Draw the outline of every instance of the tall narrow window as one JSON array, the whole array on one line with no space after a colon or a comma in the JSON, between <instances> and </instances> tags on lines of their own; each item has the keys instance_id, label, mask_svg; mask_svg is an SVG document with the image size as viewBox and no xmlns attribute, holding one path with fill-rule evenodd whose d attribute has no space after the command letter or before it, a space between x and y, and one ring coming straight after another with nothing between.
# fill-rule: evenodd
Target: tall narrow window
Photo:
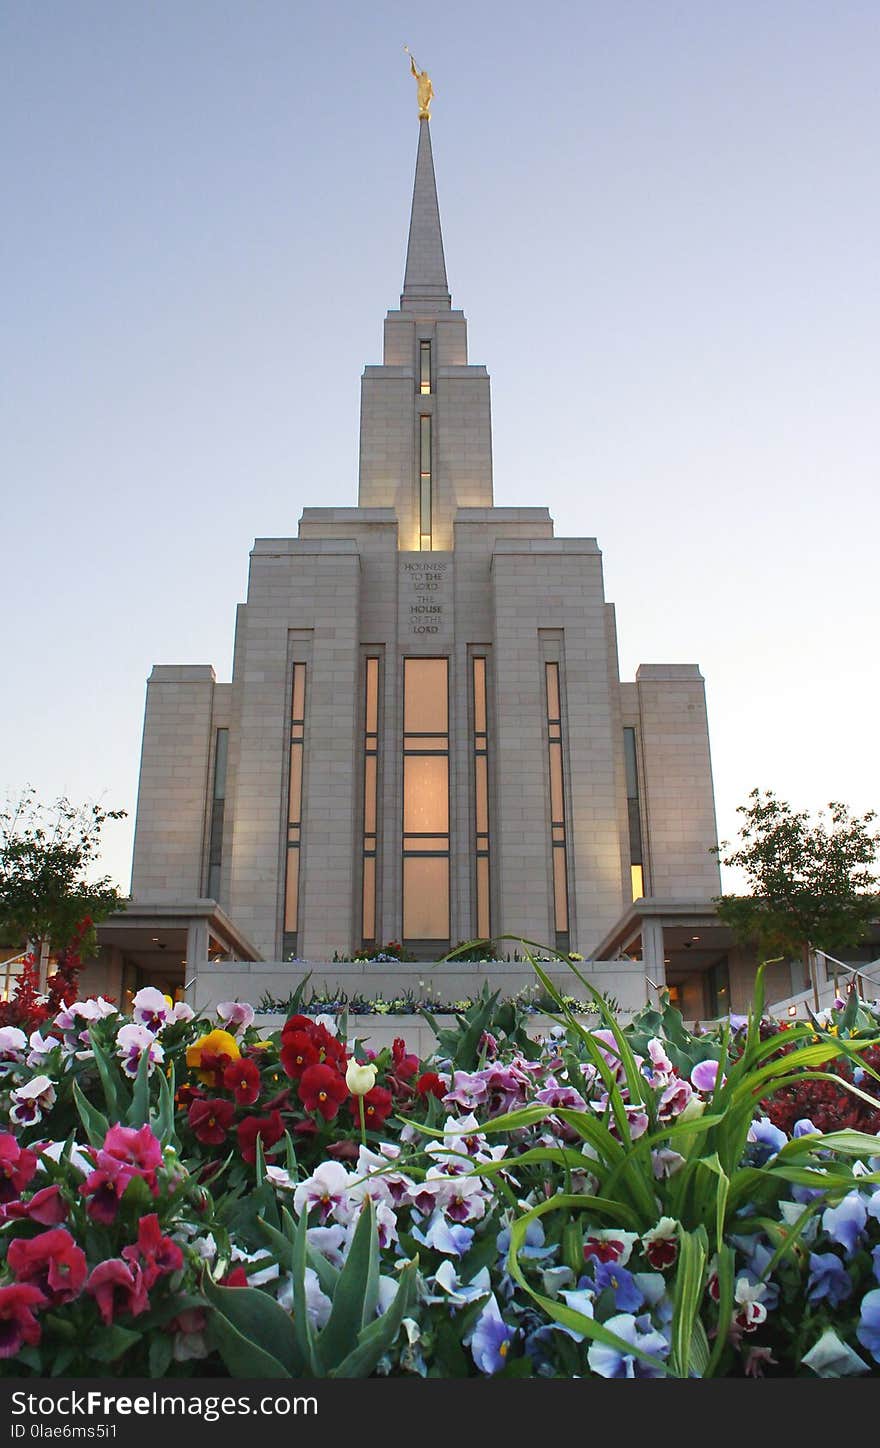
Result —
<instances>
[{"instance_id":1,"label":"tall narrow window","mask_svg":"<svg viewBox=\"0 0 880 1448\"><path fill-rule=\"evenodd\" d=\"M378 719L379 657L368 657L365 662L364 753L364 795L362 869L362 938L365 945L376 943L376 869L378 826Z\"/></svg>"},{"instance_id":2,"label":"tall narrow window","mask_svg":"<svg viewBox=\"0 0 880 1448\"><path fill-rule=\"evenodd\" d=\"M288 794L286 868L285 877L283 943L285 959L296 952L299 923L299 886L302 827L302 795L306 670L305 663L294 663L291 697L289 785Z\"/></svg>"},{"instance_id":3,"label":"tall narrow window","mask_svg":"<svg viewBox=\"0 0 880 1448\"><path fill-rule=\"evenodd\" d=\"M431 392L431 342L423 339L420 343L420 394L428 396Z\"/></svg>"},{"instance_id":4,"label":"tall narrow window","mask_svg":"<svg viewBox=\"0 0 880 1448\"><path fill-rule=\"evenodd\" d=\"M643 897L645 891L643 851L640 809L639 785L635 728L624 728L624 751L630 852L632 900Z\"/></svg>"},{"instance_id":5,"label":"tall narrow window","mask_svg":"<svg viewBox=\"0 0 880 1448\"><path fill-rule=\"evenodd\" d=\"M419 451L420 455L420 487L419 498L420 520L420 551L430 551L432 546L432 420L430 415L420 415Z\"/></svg>"},{"instance_id":6,"label":"tall narrow window","mask_svg":"<svg viewBox=\"0 0 880 1448\"><path fill-rule=\"evenodd\" d=\"M403 939L413 942L445 941L449 939L449 796L448 661L444 658L405 658L404 669L403 844Z\"/></svg>"},{"instance_id":7,"label":"tall narrow window","mask_svg":"<svg viewBox=\"0 0 880 1448\"><path fill-rule=\"evenodd\" d=\"M474 814L475 828L476 920L476 935L482 939L488 939L490 934L490 883L487 690L486 683L486 657L476 656L472 660L473 708L473 739L475 794Z\"/></svg>"},{"instance_id":8,"label":"tall narrow window","mask_svg":"<svg viewBox=\"0 0 880 1448\"><path fill-rule=\"evenodd\" d=\"M567 869L567 835L564 796L564 776L559 665L555 662L546 662L545 667L549 758L554 915L557 946L567 945L567 939L561 942L559 937L567 937L569 928Z\"/></svg>"},{"instance_id":9,"label":"tall narrow window","mask_svg":"<svg viewBox=\"0 0 880 1448\"><path fill-rule=\"evenodd\" d=\"M223 728L216 731L211 821L210 827L207 894L211 899L219 900L225 804L228 745L228 729Z\"/></svg>"}]
</instances>

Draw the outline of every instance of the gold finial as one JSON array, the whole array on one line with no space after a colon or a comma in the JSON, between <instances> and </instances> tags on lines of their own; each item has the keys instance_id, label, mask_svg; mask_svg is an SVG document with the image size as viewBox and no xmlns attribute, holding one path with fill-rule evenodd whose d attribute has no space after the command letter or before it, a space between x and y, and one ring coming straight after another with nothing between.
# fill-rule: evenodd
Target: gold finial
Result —
<instances>
[{"instance_id":1,"label":"gold finial","mask_svg":"<svg viewBox=\"0 0 880 1448\"><path fill-rule=\"evenodd\" d=\"M417 64L405 44L403 49L410 57L411 73L417 82L417 91L419 110L419 119L430 120L430 104L435 95L431 80L426 71L418 69Z\"/></svg>"}]
</instances>

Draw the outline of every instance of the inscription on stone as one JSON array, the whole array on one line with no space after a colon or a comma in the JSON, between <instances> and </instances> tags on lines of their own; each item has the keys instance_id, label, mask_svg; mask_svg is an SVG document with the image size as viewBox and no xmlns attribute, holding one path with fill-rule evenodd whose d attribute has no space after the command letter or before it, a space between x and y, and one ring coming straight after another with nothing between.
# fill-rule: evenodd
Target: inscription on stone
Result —
<instances>
[{"instance_id":1,"label":"inscription on stone","mask_svg":"<svg viewBox=\"0 0 880 1448\"><path fill-rule=\"evenodd\" d=\"M450 603L451 568L448 559L439 558L434 555L426 554L401 561L401 582L400 597L402 630L410 635L431 636L445 632L452 622L447 616Z\"/></svg>"}]
</instances>

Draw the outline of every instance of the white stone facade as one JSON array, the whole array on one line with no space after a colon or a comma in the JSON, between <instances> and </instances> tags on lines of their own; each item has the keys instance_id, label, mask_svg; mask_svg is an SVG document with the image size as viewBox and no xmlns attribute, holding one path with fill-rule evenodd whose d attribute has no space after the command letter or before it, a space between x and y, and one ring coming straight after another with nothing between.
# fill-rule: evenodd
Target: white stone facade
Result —
<instances>
[{"instance_id":1,"label":"white stone facade","mask_svg":"<svg viewBox=\"0 0 880 1448\"><path fill-rule=\"evenodd\" d=\"M695 665L642 665L634 683L620 683L613 607L604 596L601 554L593 538L557 538L545 508L493 508L490 387L486 368L468 363L466 319L450 307L428 124L421 121L405 286L400 308L386 316L383 365L366 367L361 390L359 507L305 508L296 539L257 539L252 552L247 602L238 609L232 683L218 685L209 667L156 666L148 683L132 882L134 900L164 902L212 896L266 961L292 956L326 961L364 946L363 886L365 819L365 659L379 659L375 844L375 926L366 943L403 938L403 659L440 656L449 660L448 791L449 939L432 942L432 956L478 935L473 657L486 658L490 909L490 933L520 936L587 955L632 901L633 810L639 820L644 894L690 900L720 892L704 685ZM562 932L554 890L548 663L559 670L567 918ZM290 833L291 705L295 665L306 665L301 765L301 811ZM285 932L285 875L291 853L298 856L297 930ZM635 743L637 799L627 783L624 730ZM219 731L227 731L225 781L214 787Z\"/></svg>"}]
</instances>

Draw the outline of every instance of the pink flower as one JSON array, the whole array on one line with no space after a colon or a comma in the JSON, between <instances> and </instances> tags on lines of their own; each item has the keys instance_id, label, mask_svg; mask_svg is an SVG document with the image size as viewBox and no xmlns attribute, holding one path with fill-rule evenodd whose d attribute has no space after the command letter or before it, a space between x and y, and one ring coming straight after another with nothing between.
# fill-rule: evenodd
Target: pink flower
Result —
<instances>
[{"instance_id":1,"label":"pink flower","mask_svg":"<svg viewBox=\"0 0 880 1448\"><path fill-rule=\"evenodd\" d=\"M115 1125L108 1130L103 1146L103 1151L119 1161L130 1165L134 1174L142 1176L152 1186L155 1181L155 1171L163 1162L161 1145L148 1124L138 1129Z\"/></svg>"},{"instance_id":2,"label":"pink flower","mask_svg":"<svg viewBox=\"0 0 880 1448\"><path fill-rule=\"evenodd\" d=\"M86 1284L86 1290L94 1297L104 1323L110 1326L120 1312L136 1317L148 1309L149 1305L146 1287L141 1269L117 1257L106 1261L93 1269Z\"/></svg>"},{"instance_id":3,"label":"pink flower","mask_svg":"<svg viewBox=\"0 0 880 1448\"><path fill-rule=\"evenodd\" d=\"M718 1061L707 1059L696 1064L691 1072L690 1080L695 1088L702 1093L706 1094L714 1091L716 1086L720 1067ZM722 1084L725 1079L722 1075Z\"/></svg>"},{"instance_id":4,"label":"pink flower","mask_svg":"<svg viewBox=\"0 0 880 1448\"><path fill-rule=\"evenodd\" d=\"M7 1257L7 1265L19 1283L28 1283L37 1287L51 1305L58 1306L71 1301L80 1295L87 1273L86 1257L69 1232L59 1227L29 1239L16 1238L10 1242Z\"/></svg>"},{"instance_id":5,"label":"pink flower","mask_svg":"<svg viewBox=\"0 0 880 1448\"><path fill-rule=\"evenodd\" d=\"M65 1221L68 1215L68 1208L57 1183L35 1192L27 1202L12 1202L5 1206L0 1205L0 1220L19 1219L25 1218L36 1222L44 1226L55 1226Z\"/></svg>"},{"instance_id":6,"label":"pink flower","mask_svg":"<svg viewBox=\"0 0 880 1448\"><path fill-rule=\"evenodd\" d=\"M35 1174L38 1164L38 1159L34 1152L21 1147L15 1137L8 1133L1 1133L0 1138L0 1204L16 1200Z\"/></svg>"},{"instance_id":7,"label":"pink flower","mask_svg":"<svg viewBox=\"0 0 880 1448\"><path fill-rule=\"evenodd\" d=\"M89 1174L79 1191L90 1199L88 1213L96 1220L109 1225L115 1220L120 1201L131 1179L137 1175L143 1178L154 1196L158 1195L156 1171L163 1161L161 1146L148 1124L139 1129L130 1128L117 1124L108 1129L102 1148L96 1152L96 1169Z\"/></svg>"},{"instance_id":8,"label":"pink flower","mask_svg":"<svg viewBox=\"0 0 880 1448\"><path fill-rule=\"evenodd\" d=\"M181 1269L184 1261L181 1246L162 1234L157 1214L153 1213L141 1219L139 1223L137 1243L123 1248L122 1257L142 1271L145 1288L149 1290L159 1278Z\"/></svg>"},{"instance_id":9,"label":"pink flower","mask_svg":"<svg viewBox=\"0 0 880 1448\"><path fill-rule=\"evenodd\" d=\"M34 1346L40 1341L41 1327L34 1315L34 1309L45 1305L46 1299L39 1289L26 1283L0 1287L0 1358L10 1358L16 1356L24 1345Z\"/></svg>"}]
</instances>

